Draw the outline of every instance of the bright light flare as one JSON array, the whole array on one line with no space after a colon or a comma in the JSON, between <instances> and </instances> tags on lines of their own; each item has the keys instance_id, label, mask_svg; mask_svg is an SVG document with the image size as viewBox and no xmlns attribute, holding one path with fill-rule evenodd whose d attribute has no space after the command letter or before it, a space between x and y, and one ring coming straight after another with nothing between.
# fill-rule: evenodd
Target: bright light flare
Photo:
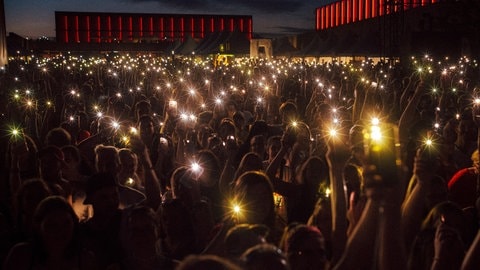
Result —
<instances>
[{"instance_id":1,"label":"bright light flare","mask_svg":"<svg viewBox=\"0 0 480 270\"><path fill-rule=\"evenodd\" d=\"M328 188L326 188L325 192L325 196L328 198L330 196L331 192L332 191Z\"/></svg>"},{"instance_id":2,"label":"bright light flare","mask_svg":"<svg viewBox=\"0 0 480 270\"><path fill-rule=\"evenodd\" d=\"M119 122L115 121L112 122L112 127L116 129L119 129L120 127L120 126Z\"/></svg>"},{"instance_id":3,"label":"bright light flare","mask_svg":"<svg viewBox=\"0 0 480 270\"><path fill-rule=\"evenodd\" d=\"M18 129L14 128L11 130L11 135L15 137L19 135L20 135L20 131Z\"/></svg>"},{"instance_id":4,"label":"bright light flare","mask_svg":"<svg viewBox=\"0 0 480 270\"><path fill-rule=\"evenodd\" d=\"M192 162L191 166L190 166L192 170L192 171L196 172L200 172L201 171L201 167L199 163L195 162Z\"/></svg>"},{"instance_id":5,"label":"bright light flare","mask_svg":"<svg viewBox=\"0 0 480 270\"><path fill-rule=\"evenodd\" d=\"M330 128L328 132L329 136L334 138L337 137L338 133L338 131L336 129L332 128Z\"/></svg>"},{"instance_id":6,"label":"bright light flare","mask_svg":"<svg viewBox=\"0 0 480 270\"><path fill-rule=\"evenodd\" d=\"M381 130L379 126L372 126L371 129L371 133L370 135L372 140L378 142L380 142L382 138L382 134Z\"/></svg>"}]
</instances>

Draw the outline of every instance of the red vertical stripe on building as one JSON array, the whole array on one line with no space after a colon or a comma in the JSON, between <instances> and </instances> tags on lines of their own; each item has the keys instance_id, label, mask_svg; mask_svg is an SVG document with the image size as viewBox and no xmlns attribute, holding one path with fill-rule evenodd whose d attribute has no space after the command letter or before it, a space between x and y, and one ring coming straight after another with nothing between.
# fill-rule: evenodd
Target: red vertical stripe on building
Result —
<instances>
[{"instance_id":1,"label":"red vertical stripe on building","mask_svg":"<svg viewBox=\"0 0 480 270\"><path fill-rule=\"evenodd\" d=\"M234 30L234 20L232 17L230 20L230 32L233 32Z\"/></svg>"},{"instance_id":2,"label":"red vertical stripe on building","mask_svg":"<svg viewBox=\"0 0 480 270\"><path fill-rule=\"evenodd\" d=\"M379 16L383 16L384 14L384 4L385 0L379 0L378 5L378 12Z\"/></svg>"},{"instance_id":3,"label":"red vertical stripe on building","mask_svg":"<svg viewBox=\"0 0 480 270\"><path fill-rule=\"evenodd\" d=\"M244 32L244 20L242 17L240 20L240 31L243 32Z\"/></svg>"},{"instance_id":4,"label":"red vertical stripe on building","mask_svg":"<svg viewBox=\"0 0 480 270\"><path fill-rule=\"evenodd\" d=\"M340 2L336 2L335 4L336 14L335 26L339 26L340 25L341 15Z\"/></svg>"},{"instance_id":5,"label":"red vertical stripe on building","mask_svg":"<svg viewBox=\"0 0 480 270\"><path fill-rule=\"evenodd\" d=\"M344 20L344 24L348 24L349 22L349 15L350 5L349 1L351 0L344 0L344 14L343 12Z\"/></svg>"},{"instance_id":6,"label":"red vertical stripe on building","mask_svg":"<svg viewBox=\"0 0 480 270\"><path fill-rule=\"evenodd\" d=\"M175 38L174 29L174 19L172 16L170 19L170 36L172 40Z\"/></svg>"},{"instance_id":7,"label":"red vertical stripe on building","mask_svg":"<svg viewBox=\"0 0 480 270\"><path fill-rule=\"evenodd\" d=\"M143 29L143 17L140 16L139 19L139 36L142 37L144 36Z\"/></svg>"},{"instance_id":8,"label":"red vertical stripe on building","mask_svg":"<svg viewBox=\"0 0 480 270\"><path fill-rule=\"evenodd\" d=\"M78 18L79 20L78 16L75 16L75 26L74 24L75 30L75 42L78 42L76 43L80 42L79 31L79 23Z\"/></svg>"},{"instance_id":9,"label":"red vertical stripe on building","mask_svg":"<svg viewBox=\"0 0 480 270\"><path fill-rule=\"evenodd\" d=\"M345 13L346 7L346 0L342 0L340 4L340 25L344 25L345 23L346 11Z\"/></svg>"},{"instance_id":10,"label":"red vertical stripe on building","mask_svg":"<svg viewBox=\"0 0 480 270\"><path fill-rule=\"evenodd\" d=\"M101 17L99 16L97 16L97 43L100 43L102 38L101 33Z\"/></svg>"},{"instance_id":11,"label":"red vertical stripe on building","mask_svg":"<svg viewBox=\"0 0 480 270\"><path fill-rule=\"evenodd\" d=\"M149 20L149 26L150 36L153 37L154 33L154 28L153 17L150 17Z\"/></svg>"},{"instance_id":12,"label":"red vertical stripe on building","mask_svg":"<svg viewBox=\"0 0 480 270\"><path fill-rule=\"evenodd\" d=\"M133 18L131 17L129 17L129 24L128 28L129 34L129 40L133 40Z\"/></svg>"},{"instance_id":13,"label":"red vertical stripe on building","mask_svg":"<svg viewBox=\"0 0 480 270\"><path fill-rule=\"evenodd\" d=\"M122 17L120 16L119 15L118 20L119 33L118 37L119 41L122 41L123 37L122 21Z\"/></svg>"},{"instance_id":14,"label":"red vertical stripe on building","mask_svg":"<svg viewBox=\"0 0 480 270\"><path fill-rule=\"evenodd\" d=\"M222 33L225 29L225 25L224 18L221 18L220 21L220 30Z\"/></svg>"},{"instance_id":15,"label":"red vertical stripe on building","mask_svg":"<svg viewBox=\"0 0 480 270\"><path fill-rule=\"evenodd\" d=\"M210 18L210 32L213 33L214 31L214 18L212 18L214 17Z\"/></svg>"},{"instance_id":16,"label":"red vertical stripe on building","mask_svg":"<svg viewBox=\"0 0 480 270\"><path fill-rule=\"evenodd\" d=\"M330 5L326 5L328 6L325 6L325 29L331 28L330 27Z\"/></svg>"},{"instance_id":17,"label":"red vertical stripe on building","mask_svg":"<svg viewBox=\"0 0 480 270\"><path fill-rule=\"evenodd\" d=\"M164 27L164 19L162 16L160 19L160 39L164 40L163 39L165 38Z\"/></svg>"},{"instance_id":18,"label":"red vertical stripe on building","mask_svg":"<svg viewBox=\"0 0 480 270\"><path fill-rule=\"evenodd\" d=\"M108 35L108 41L109 43L113 40L111 40L112 34L112 32L111 17L112 16L108 16L107 19Z\"/></svg>"},{"instance_id":19,"label":"red vertical stripe on building","mask_svg":"<svg viewBox=\"0 0 480 270\"><path fill-rule=\"evenodd\" d=\"M180 20L180 37L183 42L184 39L185 28L184 23L184 17L181 17Z\"/></svg>"},{"instance_id":20,"label":"red vertical stripe on building","mask_svg":"<svg viewBox=\"0 0 480 270\"><path fill-rule=\"evenodd\" d=\"M353 0L352 11L352 22L356 22L358 17L358 0Z\"/></svg>"},{"instance_id":21,"label":"red vertical stripe on building","mask_svg":"<svg viewBox=\"0 0 480 270\"><path fill-rule=\"evenodd\" d=\"M202 17L201 20L201 38L204 38L205 36L205 18Z\"/></svg>"},{"instance_id":22,"label":"red vertical stripe on building","mask_svg":"<svg viewBox=\"0 0 480 270\"><path fill-rule=\"evenodd\" d=\"M86 25L87 39L87 43L90 43L91 41L90 26L90 16L86 16Z\"/></svg>"},{"instance_id":23,"label":"red vertical stripe on building","mask_svg":"<svg viewBox=\"0 0 480 270\"><path fill-rule=\"evenodd\" d=\"M65 35L64 39L65 43L68 43L69 42L68 31L68 17L66 16L64 16L64 35Z\"/></svg>"}]
</instances>

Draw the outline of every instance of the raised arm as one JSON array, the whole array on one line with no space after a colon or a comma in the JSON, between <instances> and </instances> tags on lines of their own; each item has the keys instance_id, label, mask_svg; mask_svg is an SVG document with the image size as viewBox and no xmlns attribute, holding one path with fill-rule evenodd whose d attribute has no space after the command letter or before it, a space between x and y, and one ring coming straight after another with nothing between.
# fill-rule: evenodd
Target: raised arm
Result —
<instances>
[{"instance_id":1,"label":"raised arm","mask_svg":"<svg viewBox=\"0 0 480 270\"><path fill-rule=\"evenodd\" d=\"M347 213L347 206L343 183L343 170L347 160L350 156L350 152L345 144L346 138L335 138L328 141L328 148L326 156L329 168L330 180L332 216L332 264L336 263L344 253L345 246L347 239L346 235L348 226L346 217Z\"/></svg>"},{"instance_id":2,"label":"raised arm","mask_svg":"<svg viewBox=\"0 0 480 270\"><path fill-rule=\"evenodd\" d=\"M401 115L399 122L399 137L401 145L407 145L408 137L408 133L411 128L416 122L417 116L418 118L417 111L417 107L419 103L424 92L424 84L421 80L417 85L415 91L413 95L407 104ZM405 90L405 92L408 92L408 86ZM404 93L405 96L408 93ZM404 160L401 161L404 162Z\"/></svg>"},{"instance_id":3,"label":"raised arm","mask_svg":"<svg viewBox=\"0 0 480 270\"><path fill-rule=\"evenodd\" d=\"M150 159L149 151L147 147L139 140L132 140L132 149L137 155L139 160L139 164L143 165L144 171L145 190L146 202L148 206L155 210L160 206L161 202L161 191L160 184L152 163Z\"/></svg>"}]
</instances>

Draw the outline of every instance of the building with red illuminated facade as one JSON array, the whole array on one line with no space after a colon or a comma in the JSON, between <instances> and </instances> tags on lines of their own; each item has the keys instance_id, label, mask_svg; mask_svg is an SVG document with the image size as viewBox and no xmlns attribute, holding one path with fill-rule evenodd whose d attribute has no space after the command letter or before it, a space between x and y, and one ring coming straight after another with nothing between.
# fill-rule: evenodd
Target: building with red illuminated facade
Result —
<instances>
[{"instance_id":1,"label":"building with red illuminated facade","mask_svg":"<svg viewBox=\"0 0 480 270\"><path fill-rule=\"evenodd\" d=\"M321 30L374 18L399 12L419 7L425 7L439 2L443 0L403 0L399 1L391 0L341 0L323 6L316 9L316 30Z\"/></svg>"},{"instance_id":2,"label":"building with red illuminated facade","mask_svg":"<svg viewBox=\"0 0 480 270\"><path fill-rule=\"evenodd\" d=\"M237 33L243 34L246 39L250 40L252 37L253 26L252 21L252 16L234 15L195 15L191 14L187 15L177 14L148 14L114 13L78 12L71 12L55 11L56 36L57 42L66 43L136 43L147 42L178 41L182 42L189 38L198 39L202 39L210 34L222 32Z\"/></svg>"},{"instance_id":3,"label":"building with red illuminated facade","mask_svg":"<svg viewBox=\"0 0 480 270\"><path fill-rule=\"evenodd\" d=\"M305 36L299 41L300 55L365 56L396 57L407 57L412 54L431 54L457 56L464 55L475 55L480 53L480 1L476 0L338 0L315 9L316 16L314 24L316 32Z\"/></svg>"}]
</instances>

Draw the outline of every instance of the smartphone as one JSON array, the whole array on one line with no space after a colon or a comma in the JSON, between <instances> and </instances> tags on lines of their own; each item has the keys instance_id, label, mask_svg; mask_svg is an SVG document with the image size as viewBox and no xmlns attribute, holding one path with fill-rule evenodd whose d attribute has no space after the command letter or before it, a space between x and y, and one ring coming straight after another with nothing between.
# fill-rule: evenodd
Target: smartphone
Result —
<instances>
[{"instance_id":1,"label":"smartphone","mask_svg":"<svg viewBox=\"0 0 480 270\"><path fill-rule=\"evenodd\" d=\"M399 180L400 174L401 159L400 152L400 146L397 126L389 123L383 123L376 125L372 125L366 133L364 143L365 143L364 147L367 158L367 166L365 170L365 185L368 186L376 185L393 186Z\"/></svg>"}]
</instances>

